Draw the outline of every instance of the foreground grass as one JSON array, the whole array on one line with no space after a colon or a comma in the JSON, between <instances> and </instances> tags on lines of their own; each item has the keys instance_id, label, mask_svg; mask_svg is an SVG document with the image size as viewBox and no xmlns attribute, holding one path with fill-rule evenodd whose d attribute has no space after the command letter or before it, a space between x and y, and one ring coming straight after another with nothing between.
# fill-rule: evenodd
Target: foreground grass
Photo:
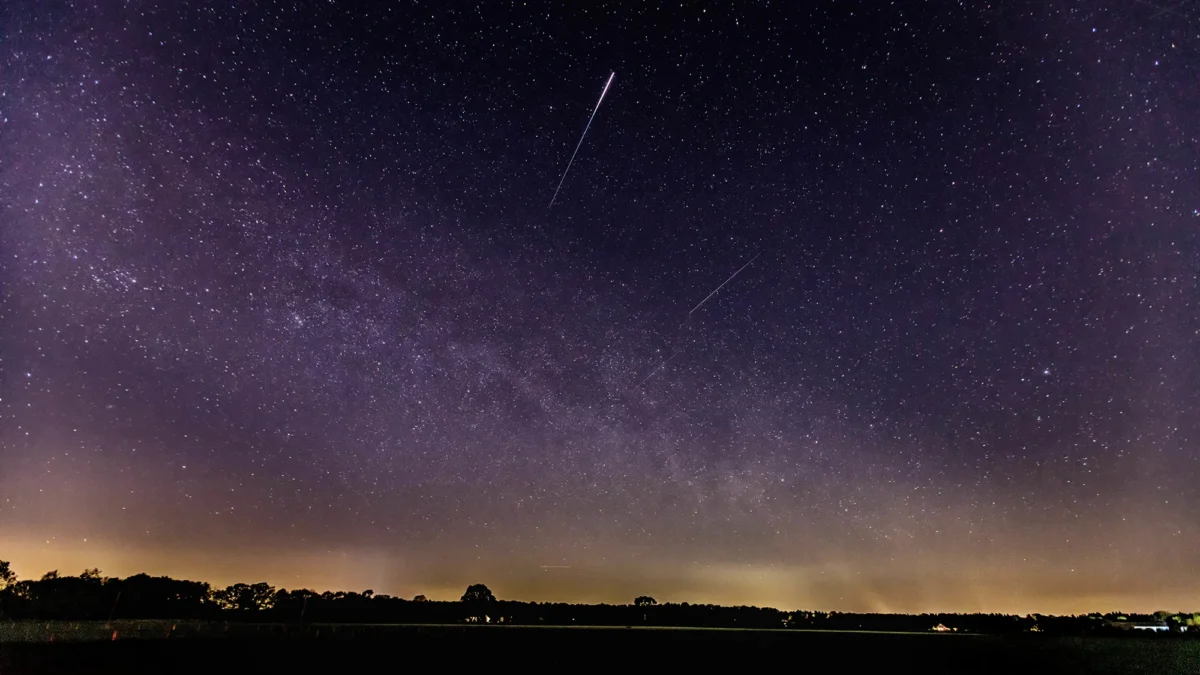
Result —
<instances>
[{"instance_id":1,"label":"foreground grass","mask_svg":"<svg viewBox=\"0 0 1200 675\"><path fill-rule=\"evenodd\" d=\"M948 634L648 627L411 625L300 625L154 621L117 621L113 622L17 622L0 625L0 673L246 673L377 672L381 665L391 670L427 662L448 666L517 664L542 670L641 666L653 661L677 669L694 664L710 668L729 662L740 670L750 666L819 671L830 666L843 673L1066 673L1148 673L1164 675L1200 673L1200 640L1142 636L1069 638L1040 635L1001 636Z\"/></svg>"}]
</instances>

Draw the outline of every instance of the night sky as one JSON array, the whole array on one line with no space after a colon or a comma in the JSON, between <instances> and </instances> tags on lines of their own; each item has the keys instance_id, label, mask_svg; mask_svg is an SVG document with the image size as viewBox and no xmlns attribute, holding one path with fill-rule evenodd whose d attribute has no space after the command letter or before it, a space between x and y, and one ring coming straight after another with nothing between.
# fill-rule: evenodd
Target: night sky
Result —
<instances>
[{"instance_id":1,"label":"night sky","mask_svg":"<svg viewBox=\"0 0 1200 675\"><path fill-rule=\"evenodd\" d=\"M1200 4L1186 2L739 2L611 3L15 1L0 10L0 551L23 578L96 566L112 576L136 573L450 599L476 581L509 599L626 602L634 598L851 611L1075 611L1192 609L1200 602ZM547 207L611 72L616 73L553 206Z\"/></svg>"}]
</instances>

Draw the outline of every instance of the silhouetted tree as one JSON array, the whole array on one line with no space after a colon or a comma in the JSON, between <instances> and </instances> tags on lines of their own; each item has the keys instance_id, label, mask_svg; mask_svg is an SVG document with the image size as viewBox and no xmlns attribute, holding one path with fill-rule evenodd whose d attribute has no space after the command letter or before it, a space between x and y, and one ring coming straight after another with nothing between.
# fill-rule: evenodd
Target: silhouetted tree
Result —
<instances>
[{"instance_id":1,"label":"silhouetted tree","mask_svg":"<svg viewBox=\"0 0 1200 675\"><path fill-rule=\"evenodd\" d=\"M25 611L39 618L54 619L97 619L106 616L106 606L111 606L115 591L105 585L104 580L90 576L60 576L55 570L44 575L40 580L18 582L13 589L13 594L22 601Z\"/></svg>"},{"instance_id":2,"label":"silhouetted tree","mask_svg":"<svg viewBox=\"0 0 1200 675\"><path fill-rule=\"evenodd\" d=\"M462 603L469 621L486 621L497 601L493 593L485 584L473 584L467 588L461 599Z\"/></svg>"},{"instance_id":3,"label":"silhouetted tree","mask_svg":"<svg viewBox=\"0 0 1200 675\"><path fill-rule=\"evenodd\" d=\"M207 583L172 579L168 577L152 577L143 573L123 579L109 579L105 585L120 593L119 602L114 596L114 603L107 610L116 617L141 618L179 618L203 616L216 607L209 597L215 595Z\"/></svg>"},{"instance_id":4,"label":"silhouetted tree","mask_svg":"<svg viewBox=\"0 0 1200 675\"><path fill-rule=\"evenodd\" d=\"M0 619L6 618L11 612L10 606L16 598L13 592L13 587L16 583L17 579L15 574L11 570L10 563L6 561L0 561Z\"/></svg>"},{"instance_id":5,"label":"silhouetted tree","mask_svg":"<svg viewBox=\"0 0 1200 675\"><path fill-rule=\"evenodd\" d=\"M267 583L262 582L250 585L241 583L230 586L223 590L213 592L214 600L221 608L247 611L254 611L270 609L274 604L276 597L276 590Z\"/></svg>"},{"instance_id":6,"label":"silhouetted tree","mask_svg":"<svg viewBox=\"0 0 1200 675\"><path fill-rule=\"evenodd\" d=\"M465 603L478 604L495 603L496 599L491 590L485 584L473 584L468 587L462 597L461 602Z\"/></svg>"},{"instance_id":7,"label":"silhouetted tree","mask_svg":"<svg viewBox=\"0 0 1200 675\"><path fill-rule=\"evenodd\" d=\"M427 602L428 598L424 595L422 594L418 594L420 595L416 595L413 599L413 602Z\"/></svg>"},{"instance_id":8,"label":"silhouetted tree","mask_svg":"<svg viewBox=\"0 0 1200 675\"><path fill-rule=\"evenodd\" d=\"M640 596L634 599L634 605L638 607L643 607L657 605L657 601L652 597L648 596Z\"/></svg>"}]
</instances>

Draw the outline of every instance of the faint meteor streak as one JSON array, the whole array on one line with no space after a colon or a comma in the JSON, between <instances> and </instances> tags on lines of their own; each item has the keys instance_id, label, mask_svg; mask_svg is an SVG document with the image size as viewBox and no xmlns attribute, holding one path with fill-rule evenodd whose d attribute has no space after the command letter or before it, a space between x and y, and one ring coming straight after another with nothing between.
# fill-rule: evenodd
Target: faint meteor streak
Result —
<instances>
[{"instance_id":1,"label":"faint meteor streak","mask_svg":"<svg viewBox=\"0 0 1200 675\"><path fill-rule=\"evenodd\" d=\"M696 305L689 313L689 317L702 306L722 288L736 277L742 271L756 260L761 254L760 252L735 272L707 296Z\"/></svg>"},{"instance_id":2,"label":"faint meteor streak","mask_svg":"<svg viewBox=\"0 0 1200 675\"><path fill-rule=\"evenodd\" d=\"M615 71L611 72L597 103L590 117L578 143L560 179L560 181L549 204L548 209L552 207L556 200L558 194L578 152L581 147L591 123L603 100L608 90L615 75Z\"/></svg>"},{"instance_id":3,"label":"faint meteor streak","mask_svg":"<svg viewBox=\"0 0 1200 675\"><path fill-rule=\"evenodd\" d=\"M674 353L662 362L647 375L634 387L635 389L639 388L664 367L680 353L681 349L677 349Z\"/></svg>"},{"instance_id":4,"label":"faint meteor streak","mask_svg":"<svg viewBox=\"0 0 1200 675\"><path fill-rule=\"evenodd\" d=\"M685 326L692 316L692 314L702 306L726 285L751 264L762 254L758 253L747 262L689 311L687 320L685 320ZM682 351L682 347L675 350L672 354L660 363L637 384L634 389L640 388L656 374L661 370Z\"/></svg>"}]
</instances>

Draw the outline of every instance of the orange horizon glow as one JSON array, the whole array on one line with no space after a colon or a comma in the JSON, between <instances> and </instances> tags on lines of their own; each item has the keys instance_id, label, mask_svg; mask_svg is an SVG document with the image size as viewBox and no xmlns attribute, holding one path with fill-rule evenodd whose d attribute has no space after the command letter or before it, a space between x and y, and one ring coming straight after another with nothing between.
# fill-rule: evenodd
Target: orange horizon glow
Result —
<instances>
[{"instance_id":1,"label":"orange horizon glow","mask_svg":"<svg viewBox=\"0 0 1200 675\"><path fill-rule=\"evenodd\" d=\"M277 588L341 591L365 591L407 598L420 594L432 600L456 601L469 583L485 583L502 599L580 604L628 604L637 595L648 594L662 602L773 607L784 610L914 614L933 613L977 613L1074 615L1111 612L1152 613L1159 610L1191 611L1200 606L1200 598L1169 591L1133 593L1098 586L1096 591L1056 597L1035 597L1036 586L1011 579L957 586L952 582L923 583L919 575L890 582L894 586L927 587L925 599L912 600L912 595L890 592L888 583L865 576L851 564L792 569L766 566L687 565L677 570L636 570L572 565L561 569L446 566L436 575L419 568L397 575L386 554L364 550L332 550L322 553L248 553L201 551L183 552L104 546L93 542L39 543L0 538L0 547L20 579L37 578L51 569L68 576L96 566L107 576L125 577L140 573L206 582L217 588L237 583L266 581Z\"/></svg>"}]
</instances>

